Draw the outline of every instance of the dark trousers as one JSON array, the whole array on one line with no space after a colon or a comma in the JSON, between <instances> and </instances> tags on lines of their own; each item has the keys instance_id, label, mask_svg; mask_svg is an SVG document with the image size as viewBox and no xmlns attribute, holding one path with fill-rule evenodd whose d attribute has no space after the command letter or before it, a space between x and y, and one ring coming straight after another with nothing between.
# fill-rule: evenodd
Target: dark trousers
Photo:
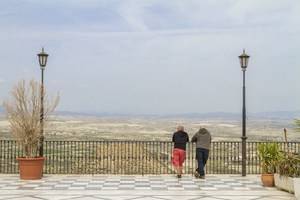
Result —
<instances>
[{"instance_id":1,"label":"dark trousers","mask_svg":"<svg viewBox=\"0 0 300 200\"><path fill-rule=\"evenodd\" d=\"M205 174L204 168L205 168L206 163L208 159L209 154L209 150L208 149L200 148L196 148L196 158L198 162L198 167L197 172L201 175L199 176L204 176Z\"/></svg>"}]
</instances>

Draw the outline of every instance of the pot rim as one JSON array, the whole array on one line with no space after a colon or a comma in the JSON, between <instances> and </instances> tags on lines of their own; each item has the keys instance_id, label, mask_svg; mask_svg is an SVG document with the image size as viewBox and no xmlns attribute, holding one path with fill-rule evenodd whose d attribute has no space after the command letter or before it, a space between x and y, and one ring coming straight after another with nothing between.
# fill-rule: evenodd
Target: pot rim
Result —
<instances>
[{"instance_id":1,"label":"pot rim","mask_svg":"<svg viewBox=\"0 0 300 200\"><path fill-rule=\"evenodd\" d=\"M30 161L41 160L45 160L45 157L17 157L16 159L19 161Z\"/></svg>"},{"instance_id":2,"label":"pot rim","mask_svg":"<svg viewBox=\"0 0 300 200\"><path fill-rule=\"evenodd\" d=\"M273 174L268 173L264 173L260 175L265 176L273 176L275 174L271 173Z\"/></svg>"}]
</instances>

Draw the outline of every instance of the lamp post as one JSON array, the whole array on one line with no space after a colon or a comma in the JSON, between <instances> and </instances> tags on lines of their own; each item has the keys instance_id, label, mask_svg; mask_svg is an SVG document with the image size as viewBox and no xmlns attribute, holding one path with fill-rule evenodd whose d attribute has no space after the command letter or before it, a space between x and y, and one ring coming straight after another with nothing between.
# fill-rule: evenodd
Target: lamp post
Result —
<instances>
[{"instance_id":1,"label":"lamp post","mask_svg":"<svg viewBox=\"0 0 300 200\"><path fill-rule=\"evenodd\" d=\"M241 67L243 72L243 98L242 117L242 138L241 136L242 142L242 176L246 176L246 139L247 141L246 132L246 95L245 78L245 74L248 63L249 57L245 52L245 50L243 50L243 53L239 56L240 62Z\"/></svg>"},{"instance_id":2,"label":"lamp post","mask_svg":"<svg viewBox=\"0 0 300 200\"><path fill-rule=\"evenodd\" d=\"M44 48L42 48L42 51L38 54L37 54L40 66L41 72L41 92L40 96L41 100L40 115L40 127L41 125L40 132L40 139L39 156L42 157L43 157L43 151L44 133L44 71L47 63L48 53L47 55L44 51Z\"/></svg>"}]
</instances>

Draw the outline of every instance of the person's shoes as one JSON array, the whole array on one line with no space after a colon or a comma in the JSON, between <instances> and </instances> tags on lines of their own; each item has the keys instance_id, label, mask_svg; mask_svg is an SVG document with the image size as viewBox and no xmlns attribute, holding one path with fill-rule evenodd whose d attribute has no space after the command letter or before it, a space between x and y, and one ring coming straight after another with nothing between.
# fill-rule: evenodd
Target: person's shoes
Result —
<instances>
[{"instance_id":1,"label":"person's shoes","mask_svg":"<svg viewBox=\"0 0 300 200\"><path fill-rule=\"evenodd\" d=\"M199 175L200 180L201 179L205 179L205 176L203 175Z\"/></svg>"},{"instance_id":2,"label":"person's shoes","mask_svg":"<svg viewBox=\"0 0 300 200\"><path fill-rule=\"evenodd\" d=\"M197 178L201 177L200 176L200 174L196 171L195 170L194 176Z\"/></svg>"},{"instance_id":3,"label":"person's shoes","mask_svg":"<svg viewBox=\"0 0 300 200\"><path fill-rule=\"evenodd\" d=\"M182 175L177 175L178 180L179 179L182 178Z\"/></svg>"}]
</instances>

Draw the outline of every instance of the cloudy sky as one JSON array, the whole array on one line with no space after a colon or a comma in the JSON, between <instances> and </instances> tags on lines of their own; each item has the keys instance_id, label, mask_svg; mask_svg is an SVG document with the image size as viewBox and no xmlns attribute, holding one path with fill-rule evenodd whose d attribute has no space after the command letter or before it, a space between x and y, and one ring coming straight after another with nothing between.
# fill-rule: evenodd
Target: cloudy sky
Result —
<instances>
[{"instance_id":1,"label":"cloudy sky","mask_svg":"<svg viewBox=\"0 0 300 200\"><path fill-rule=\"evenodd\" d=\"M287 111L300 110L300 0L146 0L0 0L0 101L6 99L12 86L20 79L39 79L40 71L36 55L43 45L50 55L46 70L46 87L51 93L59 91L61 96L59 110L73 111L145 114L185 113L192 112L241 112L241 92L242 74L237 56L241 54L243 47L251 57L247 73L247 104L249 112L272 111Z\"/></svg>"}]
</instances>

